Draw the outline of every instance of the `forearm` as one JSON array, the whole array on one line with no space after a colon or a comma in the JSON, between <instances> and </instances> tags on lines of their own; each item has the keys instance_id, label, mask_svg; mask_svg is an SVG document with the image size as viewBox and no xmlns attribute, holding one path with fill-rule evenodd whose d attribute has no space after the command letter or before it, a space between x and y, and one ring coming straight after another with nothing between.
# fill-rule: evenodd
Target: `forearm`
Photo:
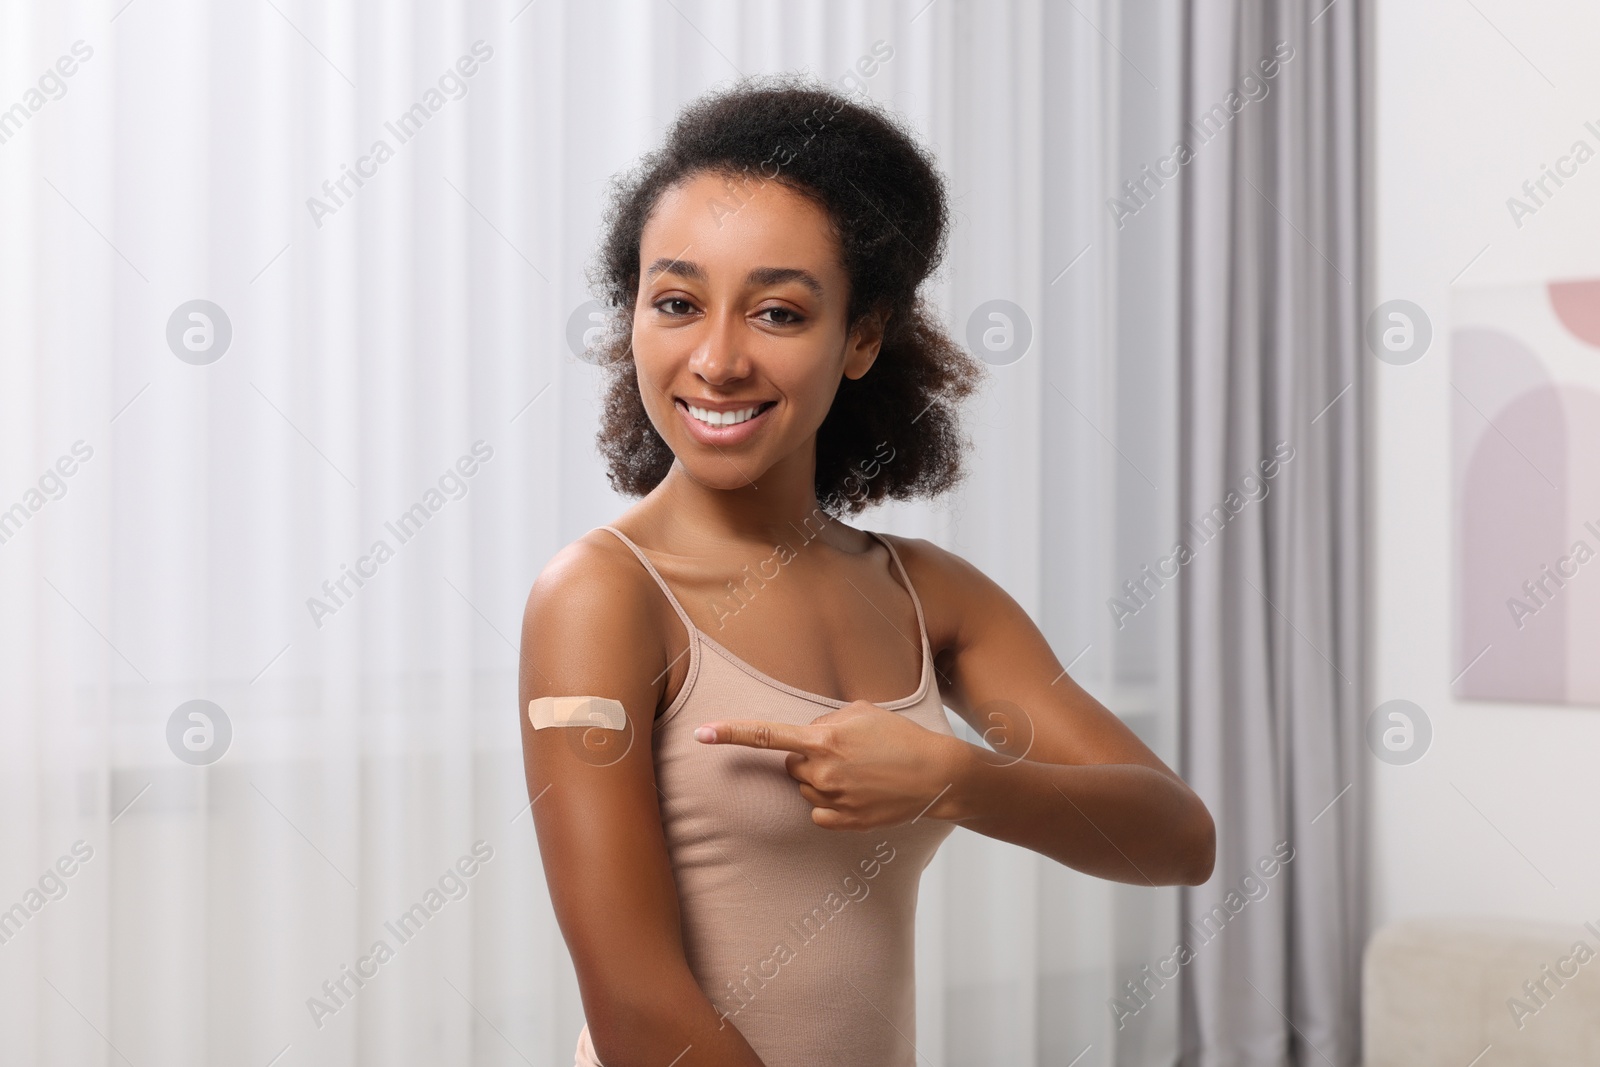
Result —
<instances>
[{"instance_id":1,"label":"forearm","mask_svg":"<svg viewBox=\"0 0 1600 1067\"><path fill-rule=\"evenodd\" d=\"M1215 829L1208 812L1192 791L1168 774L1141 764L1069 765L1010 759L953 737L950 786L929 813L994 838L1022 846L1093 876L1139 885L1200 884L1209 878L1214 859Z\"/></svg>"},{"instance_id":2,"label":"forearm","mask_svg":"<svg viewBox=\"0 0 1600 1067\"><path fill-rule=\"evenodd\" d=\"M730 1019L721 1019L713 1005L686 972L679 979L630 983L631 992L605 997L591 1012L587 996L584 1007L597 1057L608 1067L627 1067L632 1064L673 1064L677 1067L764 1067L762 1061Z\"/></svg>"}]
</instances>

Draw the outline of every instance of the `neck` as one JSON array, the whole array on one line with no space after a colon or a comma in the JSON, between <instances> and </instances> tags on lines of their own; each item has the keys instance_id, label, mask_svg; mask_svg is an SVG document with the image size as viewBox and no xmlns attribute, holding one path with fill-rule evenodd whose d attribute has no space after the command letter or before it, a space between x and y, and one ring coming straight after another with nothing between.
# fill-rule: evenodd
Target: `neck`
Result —
<instances>
[{"instance_id":1,"label":"neck","mask_svg":"<svg viewBox=\"0 0 1600 1067\"><path fill-rule=\"evenodd\" d=\"M701 548L730 543L771 544L801 538L807 540L838 525L822 508L815 492L815 457L809 449L801 449L791 460L772 465L758 481L731 488L719 488L699 482L677 460L649 497L658 500L663 515L671 514L673 525L688 544Z\"/></svg>"}]
</instances>

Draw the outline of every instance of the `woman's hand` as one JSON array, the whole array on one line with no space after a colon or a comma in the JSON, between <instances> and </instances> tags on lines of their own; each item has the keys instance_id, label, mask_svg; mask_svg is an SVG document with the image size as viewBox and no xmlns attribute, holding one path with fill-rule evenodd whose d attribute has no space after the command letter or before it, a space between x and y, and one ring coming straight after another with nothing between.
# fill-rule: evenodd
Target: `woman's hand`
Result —
<instances>
[{"instance_id":1,"label":"woman's hand","mask_svg":"<svg viewBox=\"0 0 1600 1067\"><path fill-rule=\"evenodd\" d=\"M864 701L857 701L801 725L755 720L725 720L706 723L695 730L696 739L708 744L731 744L789 751L785 768L798 785L801 796L813 805L812 822L826 829L861 831L904 824L922 817L941 818L939 800L947 797L961 763L960 739L928 730L905 717Z\"/></svg>"}]
</instances>

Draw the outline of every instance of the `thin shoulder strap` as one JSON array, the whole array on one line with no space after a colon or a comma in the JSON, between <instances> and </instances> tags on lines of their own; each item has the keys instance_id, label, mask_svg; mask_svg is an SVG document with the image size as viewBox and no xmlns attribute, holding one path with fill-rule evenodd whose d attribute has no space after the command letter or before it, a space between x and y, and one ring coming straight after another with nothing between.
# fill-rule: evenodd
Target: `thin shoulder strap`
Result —
<instances>
[{"instance_id":1,"label":"thin shoulder strap","mask_svg":"<svg viewBox=\"0 0 1600 1067\"><path fill-rule=\"evenodd\" d=\"M596 528L609 531L621 540L635 555L658 585L691 635L699 632L683 607L655 567L640 548L629 538L614 526L603 525Z\"/></svg>"},{"instance_id":2,"label":"thin shoulder strap","mask_svg":"<svg viewBox=\"0 0 1600 1067\"><path fill-rule=\"evenodd\" d=\"M875 538L887 548L905 586L910 594L915 609L922 641L926 644L928 639L923 609L920 599L895 547L888 538L876 532L870 531L865 531Z\"/></svg>"}]
</instances>

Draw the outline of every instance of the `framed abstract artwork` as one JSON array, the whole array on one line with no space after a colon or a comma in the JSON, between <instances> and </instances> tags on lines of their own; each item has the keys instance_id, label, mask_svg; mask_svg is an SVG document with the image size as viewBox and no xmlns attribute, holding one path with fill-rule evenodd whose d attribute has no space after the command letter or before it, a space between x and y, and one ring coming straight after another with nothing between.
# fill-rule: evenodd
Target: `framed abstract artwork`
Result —
<instances>
[{"instance_id":1,"label":"framed abstract artwork","mask_svg":"<svg viewBox=\"0 0 1600 1067\"><path fill-rule=\"evenodd\" d=\"M1471 699L1600 705L1600 279L1455 289L1452 294L1449 366L1452 436L1455 621L1455 696Z\"/></svg>"}]
</instances>

